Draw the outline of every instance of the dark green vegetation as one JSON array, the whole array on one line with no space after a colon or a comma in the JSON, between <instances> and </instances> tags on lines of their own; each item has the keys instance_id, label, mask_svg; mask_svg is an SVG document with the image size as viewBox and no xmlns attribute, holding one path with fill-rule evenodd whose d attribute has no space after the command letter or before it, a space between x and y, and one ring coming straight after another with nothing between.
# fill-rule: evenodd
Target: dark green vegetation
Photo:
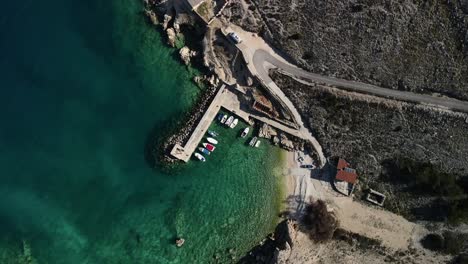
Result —
<instances>
[{"instance_id":1,"label":"dark green vegetation","mask_svg":"<svg viewBox=\"0 0 468 264\"><path fill-rule=\"evenodd\" d=\"M382 163L383 169L381 177L383 181L404 185L404 192L412 196L428 197L432 197L433 201L429 207L422 207L405 213L416 217L446 219L451 223L456 224L462 222L468 222L468 175L464 176L441 172L437 167L430 163L424 162L419 162L405 158L391 160L386 160ZM399 202L390 202L386 207L393 210L398 210Z\"/></svg>"},{"instance_id":2,"label":"dark green vegetation","mask_svg":"<svg viewBox=\"0 0 468 264\"><path fill-rule=\"evenodd\" d=\"M421 244L428 249L446 254L457 255L464 251L464 250L468 249L468 233L458 233L450 231L446 231L441 234L432 233L427 235L421 240Z\"/></svg>"},{"instance_id":3,"label":"dark green vegetation","mask_svg":"<svg viewBox=\"0 0 468 264\"><path fill-rule=\"evenodd\" d=\"M313 201L306 206L304 215L302 221L304 231L309 235L311 239L317 242L324 242L328 241L332 238L335 231L338 228L339 224L338 220L335 215L332 211L328 211L327 206L325 202L321 200L316 200L318 201Z\"/></svg>"}]
</instances>

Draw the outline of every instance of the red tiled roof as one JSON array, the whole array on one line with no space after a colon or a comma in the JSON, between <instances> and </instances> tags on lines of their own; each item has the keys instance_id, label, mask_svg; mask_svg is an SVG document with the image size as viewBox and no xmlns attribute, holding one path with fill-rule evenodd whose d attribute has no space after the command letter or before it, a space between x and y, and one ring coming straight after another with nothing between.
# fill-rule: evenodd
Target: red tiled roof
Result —
<instances>
[{"instance_id":1,"label":"red tiled roof","mask_svg":"<svg viewBox=\"0 0 468 264\"><path fill-rule=\"evenodd\" d=\"M349 165L345 160L340 158L338 162L337 169L340 170L345 169L343 168L349 167Z\"/></svg>"},{"instance_id":2,"label":"red tiled roof","mask_svg":"<svg viewBox=\"0 0 468 264\"><path fill-rule=\"evenodd\" d=\"M355 170L348 167L351 165L345 161L346 160L340 158L338 162L337 169L337 173L335 179L343 181L354 184L356 181L358 176Z\"/></svg>"},{"instance_id":3,"label":"red tiled roof","mask_svg":"<svg viewBox=\"0 0 468 264\"><path fill-rule=\"evenodd\" d=\"M356 172L350 172L342 170L340 170L337 172L336 179L339 180L354 184L355 183L357 179L357 175Z\"/></svg>"}]
</instances>

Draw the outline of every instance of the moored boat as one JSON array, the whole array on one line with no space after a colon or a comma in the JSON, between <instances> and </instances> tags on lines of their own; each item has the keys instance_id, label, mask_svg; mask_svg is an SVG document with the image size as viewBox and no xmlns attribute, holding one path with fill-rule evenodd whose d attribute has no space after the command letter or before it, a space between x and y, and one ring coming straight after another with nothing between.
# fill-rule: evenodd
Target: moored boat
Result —
<instances>
[{"instance_id":1,"label":"moored boat","mask_svg":"<svg viewBox=\"0 0 468 264\"><path fill-rule=\"evenodd\" d=\"M247 127L242 131L241 136L243 138L244 138L248 135L249 131L249 127Z\"/></svg>"},{"instance_id":2,"label":"moored boat","mask_svg":"<svg viewBox=\"0 0 468 264\"><path fill-rule=\"evenodd\" d=\"M225 124L228 119L228 116L227 115L223 115L223 117L222 117L220 122L223 124Z\"/></svg>"},{"instance_id":3,"label":"moored boat","mask_svg":"<svg viewBox=\"0 0 468 264\"><path fill-rule=\"evenodd\" d=\"M258 137L253 137L250 142L249 145L253 147L253 145L254 147L258 139L256 138Z\"/></svg>"},{"instance_id":4,"label":"moored boat","mask_svg":"<svg viewBox=\"0 0 468 264\"><path fill-rule=\"evenodd\" d=\"M234 116L230 116L226 121L224 124L227 126L230 126L234 120Z\"/></svg>"},{"instance_id":5,"label":"moored boat","mask_svg":"<svg viewBox=\"0 0 468 264\"><path fill-rule=\"evenodd\" d=\"M183 246L184 242L185 244L185 239L181 238L177 238L175 242L177 247L179 247Z\"/></svg>"},{"instance_id":6,"label":"moored boat","mask_svg":"<svg viewBox=\"0 0 468 264\"><path fill-rule=\"evenodd\" d=\"M216 139L209 137L207 139L208 142L214 145L218 144L218 141Z\"/></svg>"},{"instance_id":7,"label":"moored boat","mask_svg":"<svg viewBox=\"0 0 468 264\"><path fill-rule=\"evenodd\" d=\"M218 113L216 119L217 117L217 120L221 122L222 118L223 118L224 114L220 113Z\"/></svg>"},{"instance_id":8,"label":"moored boat","mask_svg":"<svg viewBox=\"0 0 468 264\"><path fill-rule=\"evenodd\" d=\"M208 155L210 155L211 152L206 149L202 147L200 147L198 148L201 153Z\"/></svg>"},{"instance_id":9,"label":"moored boat","mask_svg":"<svg viewBox=\"0 0 468 264\"><path fill-rule=\"evenodd\" d=\"M204 143L202 144L204 147L205 148L211 152L212 152L217 148L213 145L208 143Z\"/></svg>"},{"instance_id":10,"label":"moored boat","mask_svg":"<svg viewBox=\"0 0 468 264\"><path fill-rule=\"evenodd\" d=\"M194 153L194 156L199 160L203 162L207 161L206 160L204 156L199 153Z\"/></svg>"},{"instance_id":11,"label":"moored boat","mask_svg":"<svg viewBox=\"0 0 468 264\"><path fill-rule=\"evenodd\" d=\"M260 146L261 142L260 140L257 140L256 144L255 142L255 147L258 148Z\"/></svg>"},{"instance_id":12,"label":"moored boat","mask_svg":"<svg viewBox=\"0 0 468 264\"><path fill-rule=\"evenodd\" d=\"M219 135L216 131L210 130L209 129L208 134L213 137L217 137Z\"/></svg>"},{"instance_id":13,"label":"moored boat","mask_svg":"<svg viewBox=\"0 0 468 264\"><path fill-rule=\"evenodd\" d=\"M235 128L237 125L239 120L236 118L237 119L233 119L235 120L229 125L231 129L232 128Z\"/></svg>"}]
</instances>

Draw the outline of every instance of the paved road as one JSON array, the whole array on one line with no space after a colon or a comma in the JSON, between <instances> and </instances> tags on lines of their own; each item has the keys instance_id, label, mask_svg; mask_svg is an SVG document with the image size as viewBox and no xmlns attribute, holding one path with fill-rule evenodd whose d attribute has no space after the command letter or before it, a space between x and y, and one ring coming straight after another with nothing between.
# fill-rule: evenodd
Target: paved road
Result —
<instances>
[{"instance_id":1,"label":"paved road","mask_svg":"<svg viewBox=\"0 0 468 264\"><path fill-rule=\"evenodd\" d=\"M423 103L457 111L468 112L468 102L456 100L451 98L437 97L426 95L383 88L376 86L363 83L328 77L308 72L292 65L279 60L266 51L258 48L254 53L252 60L256 71L260 78L268 85L269 85L273 82L268 75L268 64L280 69L291 76L308 79L315 82L335 86L342 89L388 98L416 103Z\"/></svg>"}]
</instances>

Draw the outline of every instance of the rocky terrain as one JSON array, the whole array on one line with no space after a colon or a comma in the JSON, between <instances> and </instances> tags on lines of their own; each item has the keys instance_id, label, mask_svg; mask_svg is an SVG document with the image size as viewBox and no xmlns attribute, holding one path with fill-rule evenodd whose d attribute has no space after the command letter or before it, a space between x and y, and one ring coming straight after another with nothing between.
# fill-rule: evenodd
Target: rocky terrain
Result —
<instances>
[{"instance_id":1,"label":"rocky terrain","mask_svg":"<svg viewBox=\"0 0 468 264\"><path fill-rule=\"evenodd\" d=\"M437 93L462 99L468 99L468 0L441 1L437 0L404 0L400 1L368 0L347 1L343 0L244 0L233 6L230 11L231 21L242 26L247 30L260 31L274 46L283 51L296 63L316 73L370 83L388 88L414 91L424 93Z\"/></svg>"},{"instance_id":2,"label":"rocky terrain","mask_svg":"<svg viewBox=\"0 0 468 264\"><path fill-rule=\"evenodd\" d=\"M453 201L446 198L456 194L465 199L468 192L466 181L468 174L468 116L462 114L430 110L424 107L367 96L344 92L334 89L318 86L310 86L296 81L277 72L273 72L272 77L294 103L303 117L306 123L320 142L327 156L338 156L347 159L358 171L360 179L358 191L371 187L387 195L387 208L415 220L432 220L445 221L451 208L446 208L448 203ZM434 214L438 214L438 218L434 220ZM433 212L426 216L426 211Z\"/></svg>"}]
</instances>

